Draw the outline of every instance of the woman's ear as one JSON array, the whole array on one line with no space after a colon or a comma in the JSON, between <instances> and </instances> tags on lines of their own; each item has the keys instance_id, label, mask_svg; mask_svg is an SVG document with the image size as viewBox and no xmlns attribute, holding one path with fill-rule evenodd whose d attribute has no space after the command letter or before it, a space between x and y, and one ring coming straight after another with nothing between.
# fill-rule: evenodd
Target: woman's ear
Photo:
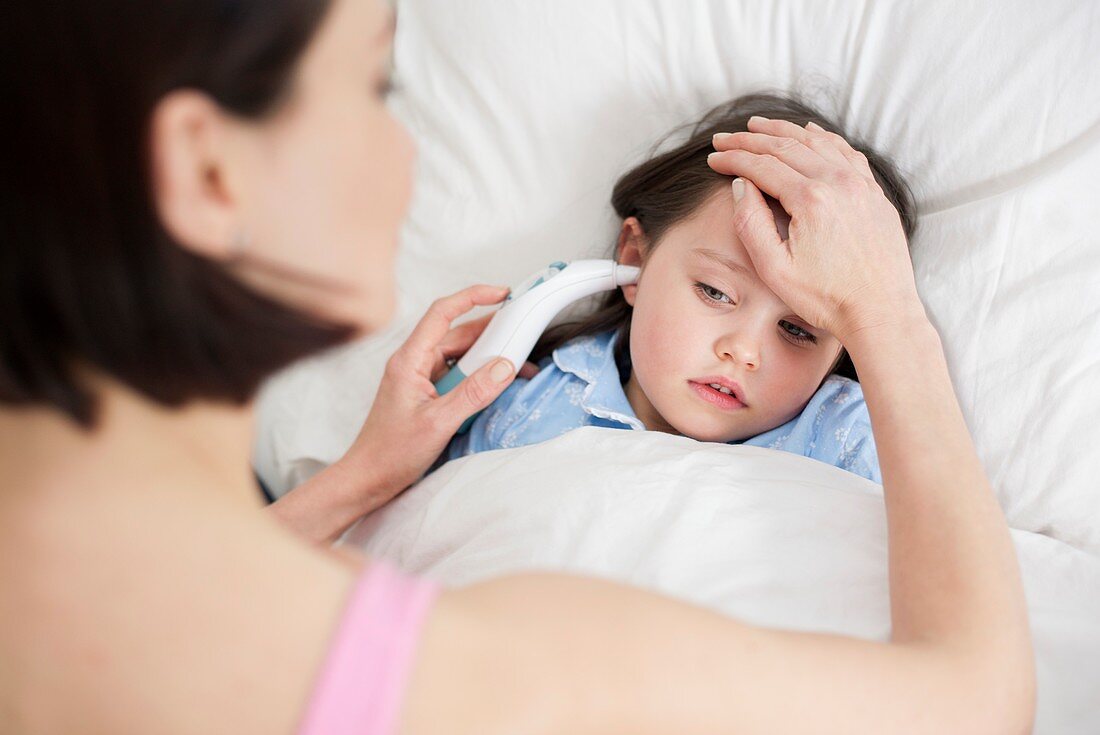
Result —
<instances>
[{"instance_id":1,"label":"woman's ear","mask_svg":"<svg viewBox=\"0 0 1100 735\"><path fill-rule=\"evenodd\" d=\"M620 232L617 247L617 262L624 265L636 266L640 268L644 267L644 258L646 254L647 244L645 233L637 217L630 216L624 220ZM625 300L630 306L634 305L637 289L637 284L621 286Z\"/></svg>"},{"instance_id":2,"label":"woman's ear","mask_svg":"<svg viewBox=\"0 0 1100 735\"><path fill-rule=\"evenodd\" d=\"M180 90L167 94L154 109L150 129L150 152L152 164L152 196L163 227L177 243L198 254L220 260L229 257L234 246L234 239L241 228L238 194L230 180L230 144L232 123L211 98L194 90Z\"/></svg>"}]
</instances>

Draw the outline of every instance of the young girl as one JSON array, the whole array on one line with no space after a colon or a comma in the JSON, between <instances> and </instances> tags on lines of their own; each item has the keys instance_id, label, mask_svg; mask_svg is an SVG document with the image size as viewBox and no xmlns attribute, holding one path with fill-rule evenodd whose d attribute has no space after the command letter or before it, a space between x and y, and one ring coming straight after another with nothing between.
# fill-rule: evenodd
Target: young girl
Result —
<instances>
[{"instance_id":1,"label":"young girl","mask_svg":"<svg viewBox=\"0 0 1100 735\"><path fill-rule=\"evenodd\" d=\"M837 338L794 314L760 279L734 229L730 177L716 173L706 164L715 132L746 131L750 116L785 119L802 126L811 121L847 137L836 125L798 100L756 93L716 107L694 124L685 143L637 166L617 181L611 201L622 223L615 254L619 263L641 266L639 282L605 294L599 308L585 319L549 328L530 355L541 370L531 379L517 378L497 400L477 417L466 434L455 436L433 467L467 454L540 442L582 426L664 431L700 440L771 447L817 459L882 483L868 413L853 365ZM853 145L864 152L879 184L900 214L907 238L913 232L913 200L906 184L888 161L863 146ZM789 218L776 201L769 201L785 240Z\"/></svg>"}]
</instances>

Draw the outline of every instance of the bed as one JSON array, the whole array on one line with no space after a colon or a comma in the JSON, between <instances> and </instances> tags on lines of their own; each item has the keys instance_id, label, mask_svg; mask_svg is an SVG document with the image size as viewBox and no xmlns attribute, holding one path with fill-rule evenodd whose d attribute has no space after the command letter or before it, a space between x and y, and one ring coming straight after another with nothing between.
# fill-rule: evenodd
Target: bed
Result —
<instances>
[{"instance_id":1,"label":"bed","mask_svg":"<svg viewBox=\"0 0 1100 735\"><path fill-rule=\"evenodd\" d=\"M942 338L960 405L1012 531L1024 577L1040 677L1036 733L1100 733L1100 254L1100 183L1100 66L1095 62L1100 9L1094 2L1001 3L775 1L770 3L666 0L556 0L552 3L455 3L442 0L399 0L394 63L400 86L392 107L418 141L417 183L398 258L399 314L384 332L292 367L269 382L260 395L254 465L267 486L278 495L337 459L350 444L372 402L385 363L433 299L474 283L513 284L551 261L608 256L617 227L607 200L615 177L648 155L658 137L724 99L757 90L794 90L841 120L852 133L892 156L914 186L920 223L911 247L918 289ZM520 568L551 568L604 576L667 592L759 624L885 639L889 631L882 487L814 460L762 448L705 444L681 437L589 427L539 445L488 452L452 462L352 529L343 540L455 586Z\"/></svg>"}]
</instances>

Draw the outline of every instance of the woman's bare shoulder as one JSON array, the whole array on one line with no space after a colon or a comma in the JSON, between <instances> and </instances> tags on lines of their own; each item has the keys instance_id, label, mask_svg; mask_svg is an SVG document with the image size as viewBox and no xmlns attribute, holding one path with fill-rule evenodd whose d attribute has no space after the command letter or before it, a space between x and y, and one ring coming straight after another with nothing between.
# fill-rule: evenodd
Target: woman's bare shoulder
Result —
<instances>
[{"instance_id":1,"label":"woman's bare shoulder","mask_svg":"<svg viewBox=\"0 0 1100 735\"><path fill-rule=\"evenodd\" d=\"M236 732L244 734L294 731L360 570L349 562L311 547L265 521L234 523L219 517L195 516L159 524L118 524L107 533L103 524L73 531L64 542L50 543L50 551L25 560L27 584L7 578L0 613L0 679L6 671L20 671L18 686L0 687L0 731L26 733L100 731L120 734L165 731L180 733ZM201 538L193 529L204 522Z\"/></svg>"}]
</instances>

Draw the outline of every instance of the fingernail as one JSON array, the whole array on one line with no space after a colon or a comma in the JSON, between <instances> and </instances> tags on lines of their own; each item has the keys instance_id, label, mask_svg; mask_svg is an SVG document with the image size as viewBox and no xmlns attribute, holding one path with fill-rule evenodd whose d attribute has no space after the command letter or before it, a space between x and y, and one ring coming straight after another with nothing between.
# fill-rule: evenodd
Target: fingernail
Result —
<instances>
[{"instance_id":1,"label":"fingernail","mask_svg":"<svg viewBox=\"0 0 1100 735\"><path fill-rule=\"evenodd\" d=\"M762 116L756 115L749 118L749 123L755 122L754 121L758 123L762 122L766 122L770 119Z\"/></svg>"},{"instance_id":2,"label":"fingernail","mask_svg":"<svg viewBox=\"0 0 1100 735\"><path fill-rule=\"evenodd\" d=\"M715 152L708 154L707 161L708 159L708 164L715 156L719 155L720 152Z\"/></svg>"},{"instance_id":3,"label":"fingernail","mask_svg":"<svg viewBox=\"0 0 1100 735\"><path fill-rule=\"evenodd\" d=\"M732 185L732 191L735 202L739 202L744 196L745 186L742 178L738 177L733 180Z\"/></svg>"},{"instance_id":4,"label":"fingernail","mask_svg":"<svg viewBox=\"0 0 1100 735\"><path fill-rule=\"evenodd\" d=\"M812 121L807 123L807 127L820 131L824 132L824 128Z\"/></svg>"},{"instance_id":5,"label":"fingernail","mask_svg":"<svg viewBox=\"0 0 1100 735\"><path fill-rule=\"evenodd\" d=\"M712 145L718 143L722 142L732 137L731 133L720 132L713 135L712 138Z\"/></svg>"},{"instance_id":6,"label":"fingernail","mask_svg":"<svg viewBox=\"0 0 1100 735\"><path fill-rule=\"evenodd\" d=\"M500 359L491 367L490 376L491 380L496 383L500 383L504 382L512 375L513 367L510 361L506 359Z\"/></svg>"}]
</instances>

